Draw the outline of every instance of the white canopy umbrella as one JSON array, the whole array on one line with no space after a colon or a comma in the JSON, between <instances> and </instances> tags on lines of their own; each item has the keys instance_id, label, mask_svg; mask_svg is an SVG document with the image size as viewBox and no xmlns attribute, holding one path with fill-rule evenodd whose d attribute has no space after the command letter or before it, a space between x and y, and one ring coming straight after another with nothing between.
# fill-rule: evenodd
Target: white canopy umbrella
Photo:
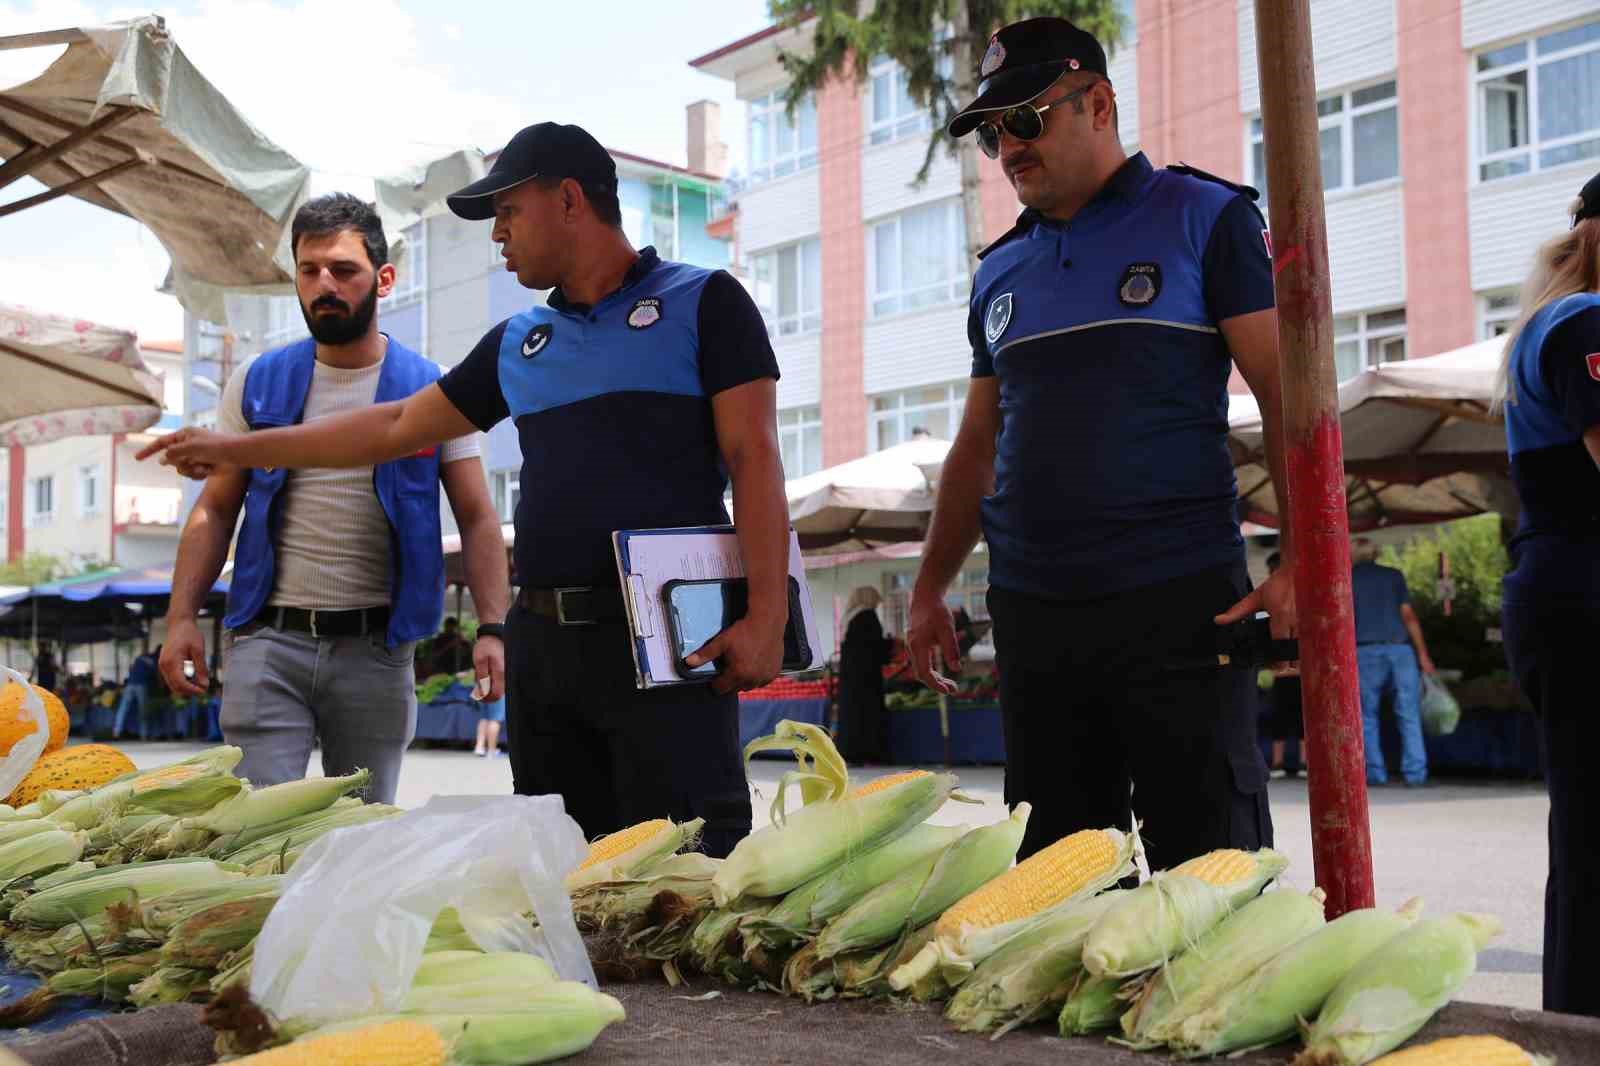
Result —
<instances>
[{"instance_id":1,"label":"white canopy umbrella","mask_svg":"<svg viewBox=\"0 0 1600 1066\"><path fill-rule=\"evenodd\" d=\"M135 432L156 423L162 412L161 381L145 367L133 332L0 303L0 380L7 384L0 392L0 446L33 446L69 436Z\"/></svg>"},{"instance_id":2,"label":"white canopy umbrella","mask_svg":"<svg viewBox=\"0 0 1600 1066\"><path fill-rule=\"evenodd\" d=\"M905 443L808 475L790 480L785 484L791 521L798 534L802 551L836 554L868 549L887 543L922 541L933 506L937 471L949 449L950 442L929 437L917 437Z\"/></svg>"},{"instance_id":3,"label":"white canopy umbrella","mask_svg":"<svg viewBox=\"0 0 1600 1066\"><path fill-rule=\"evenodd\" d=\"M1487 512L1515 510L1516 501L1509 479L1503 418L1491 412L1503 341L1498 337L1428 358L1387 363L1363 372L1338 387L1350 521L1352 530L1453 519ZM1278 518L1273 486L1264 461L1262 427L1258 405L1251 394L1230 396L1230 444L1249 521L1276 527Z\"/></svg>"}]
</instances>

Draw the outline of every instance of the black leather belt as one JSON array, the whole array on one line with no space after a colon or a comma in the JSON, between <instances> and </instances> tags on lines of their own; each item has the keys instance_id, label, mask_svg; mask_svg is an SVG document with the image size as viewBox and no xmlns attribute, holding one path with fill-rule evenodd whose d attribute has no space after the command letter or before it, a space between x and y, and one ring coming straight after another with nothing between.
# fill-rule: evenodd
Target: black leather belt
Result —
<instances>
[{"instance_id":1,"label":"black leather belt","mask_svg":"<svg viewBox=\"0 0 1600 1066\"><path fill-rule=\"evenodd\" d=\"M304 632L316 637L344 637L386 632L390 616L390 609L387 605L362 609L334 610L307 609L294 607L266 607L252 621L250 626L265 626L277 629Z\"/></svg>"},{"instance_id":2,"label":"black leather belt","mask_svg":"<svg viewBox=\"0 0 1600 1066\"><path fill-rule=\"evenodd\" d=\"M568 626L626 622L626 612L620 590L613 587L579 586L581 587L535 588L524 587L519 593L518 604L525 609Z\"/></svg>"}]
</instances>

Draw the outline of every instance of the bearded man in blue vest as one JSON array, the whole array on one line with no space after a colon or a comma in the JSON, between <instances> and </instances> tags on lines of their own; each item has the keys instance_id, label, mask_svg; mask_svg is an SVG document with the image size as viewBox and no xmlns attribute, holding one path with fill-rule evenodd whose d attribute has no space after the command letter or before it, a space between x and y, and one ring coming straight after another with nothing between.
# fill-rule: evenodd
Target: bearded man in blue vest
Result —
<instances>
[{"instance_id":1,"label":"bearded man in blue vest","mask_svg":"<svg viewBox=\"0 0 1600 1066\"><path fill-rule=\"evenodd\" d=\"M442 617L444 584L439 491L442 482L461 532L468 583L482 623L473 655L480 699L498 699L503 689L504 651L498 627L508 609L509 579L499 519L489 499L476 438L470 434L377 465L339 469L213 467L180 539L161 671L173 693L199 695L207 689L206 655L195 617L224 562L242 508L226 617L225 682L220 722L225 738L245 751L237 772L259 787L304 777L313 745L321 741L323 772L332 777L364 767L372 772L368 799L392 803L417 718L412 659L416 641L435 632ZM438 380L442 368L379 331L376 302L394 288L396 276L380 220L370 204L338 192L312 200L299 210L290 228L298 297L311 338L266 352L237 370L226 384L218 408L218 428L240 434L311 421L408 397Z\"/></svg>"}]
</instances>

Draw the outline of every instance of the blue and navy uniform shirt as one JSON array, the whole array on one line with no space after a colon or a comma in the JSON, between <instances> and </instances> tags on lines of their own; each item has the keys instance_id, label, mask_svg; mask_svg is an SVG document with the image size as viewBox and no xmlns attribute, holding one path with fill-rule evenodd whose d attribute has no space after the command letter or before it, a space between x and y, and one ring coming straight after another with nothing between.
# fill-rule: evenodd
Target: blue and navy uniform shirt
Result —
<instances>
[{"instance_id":1,"label":"blue and navy uniform shirt","mask_svg":"<svg viewBox=\"0 0 1600 1066\"><path fill-rule=\"evenodd\" d=\"M729 483L715 434L711 398L722 391L780 373L760 313L743 287L729 274L660 259L646 247L616 291L592 306L570 303L554 290L548 302L500 323L439 383L449 401L484 432L508 416L516 421L523 459L514 551L518 583L531 587L616 584L618 578L610 536L614 530L727 523L723 498Z\"/></svg>"},{"instance_id":2,"label":"blue and navy uniform shirt","mask_svg":"<svg viewBox=\"0 0 1600 1066\"><path fill-rule=\"evenodd\" d=\"M1356 643L1360 645L1371 644L1406 644L1409 638L1401 613L1401 606L1410 602L1409 590L1403 572L1366 560L1352 567L1352 594Z\"/></svg>"},{"instance_id":3,"label":"blue and navy uniform shirt","mask_svg":"<svg viewBox=\"0 0 1600 1066\"><path fill-rule=\"evenodd\" d=\"M1242 560L1234 471L1226 444L1230 355L1218 323L1274 306L1269 244L1252 192L1184 167L1155 171L1141 152L1127 161L1095 199L1064 223L1029 210L984 256L973 286L968 330L973 349L973 377L998 377L1002 422L997 441L994 492L982 502L982 523L990 554L990 582L1001 588L1050 598L1081 600L1133 589Z\"/></svg>"},{"instance_id":4,"label":"blue and navy uniform shirt","mask_svg":"<svg viewBox=\"0 0 1600 1066\"><path fill-rule=\"evenodd\" d=\"M1583 442L1584 432L1600 423L1600 296L1581 293L1548 304L1529 318L1513 351L1509 367L1510 389L1505 409L1512 478L1525 508L1518 538L1548 533L1600 534L1600 472Z\"/></svg>"}]
</instances>

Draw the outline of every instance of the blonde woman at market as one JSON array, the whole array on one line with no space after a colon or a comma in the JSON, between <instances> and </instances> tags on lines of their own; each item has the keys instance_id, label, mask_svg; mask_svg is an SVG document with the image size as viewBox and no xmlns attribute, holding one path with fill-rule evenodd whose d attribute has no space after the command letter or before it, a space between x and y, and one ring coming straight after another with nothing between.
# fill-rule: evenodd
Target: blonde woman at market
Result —
<instances>
[{"instance_id":1,"label":"blonde woman at market","mask_svg":"<svg viewBox=\"0 0 1600 1066\"><path fill-rule=\"evenodd\" d=\"M1600 781L1588 763L1600 742L1600 719L1594 712L1593 655L1600 642L1600 176L1590 178L1570 208L1572 227L1541 246L1522 295L1523 317L1507 340L1502 377L1502 396L1513 480L1524 508L1510 547L1513 569L1504 580L1503 631L1510 668L1540 717L1549 796L1549 872L1546 892L1543 999L1545 1010L1600 1016L1600 987L1590 973L1594 952L1600 949L1600 917L1593 904L1600 891Z\"/></svg>"}]
</instances>

